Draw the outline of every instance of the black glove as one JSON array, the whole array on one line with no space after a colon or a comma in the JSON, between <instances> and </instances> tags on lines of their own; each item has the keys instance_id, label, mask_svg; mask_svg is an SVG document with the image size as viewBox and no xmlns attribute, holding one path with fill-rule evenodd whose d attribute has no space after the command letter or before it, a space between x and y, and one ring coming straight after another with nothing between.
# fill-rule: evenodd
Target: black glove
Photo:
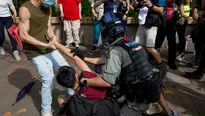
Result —
<instances>
[{"instance_id":1,"label":"black glove","mask_svg":"<svg viewBox=\"0 0 205 116\"><path fill-rule=\"evenodd\" d=\"M83 60L84 60L85 57L83 52L81 51L77 48L76 49L72 49L71 52L72 54L73 52L73 56L77 56Z\"/></svg>"}]
</instances>

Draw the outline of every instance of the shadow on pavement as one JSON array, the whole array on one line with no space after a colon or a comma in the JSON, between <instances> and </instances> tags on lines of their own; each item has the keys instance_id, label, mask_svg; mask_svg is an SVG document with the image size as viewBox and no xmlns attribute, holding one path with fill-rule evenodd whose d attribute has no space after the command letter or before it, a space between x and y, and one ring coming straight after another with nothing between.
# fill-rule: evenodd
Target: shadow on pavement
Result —
<instances>
[{"instance_id":1,"label":"shadow on pavement","mask_svg":"<svg viewBox=\"0 0 205 116\"><path fill-rule=\"evenodd\" d=\"M30 77L31 79L32 75L28 69L20 68L17 69L12 73L8 76L8 82L12 85L18 88L20 90L15 92L17 96L18 92L25 86L30 82L31 82ZM33 103L39 113L40 116L41 106L41 97L40 93L41 89L41 82L39 81L38 80L27 95L30 96L33 101ZM54 89L53 92L53 98L52 107L54 110L53 115L56 116L57 116L57 114L59 110L57 100L57 96L60 94L66 94L62 91L57 90L59 89ZM15 97L14 95L14 100L16 97L16 96ZM22 100L24 100L23 98ZM19 103L21 103L20 101Z\"/></svg>"},{"instance_id":2,"label":"shadow on pavement","mask_svg":"<svg viewBox=\"0 0 205 116\"><path fill-rule=\"evenodd\" d=\"M19 68L17 69L12 73L9 75L8 76L8 82L12 85L16 87L20 90L30 82L31 82L30 77L31 79L32 75L29 70L23 68ZM40 88L41 86L39 81L37 81L33 87L27 95L28 95L32 98L34 106L35 106L38 111L40 111L40 98L41 100L39 93ZM17 95L19 91L17 91L16 94ZM16 97L15 95L14 99Z\"/></svg>"}]
</instances>

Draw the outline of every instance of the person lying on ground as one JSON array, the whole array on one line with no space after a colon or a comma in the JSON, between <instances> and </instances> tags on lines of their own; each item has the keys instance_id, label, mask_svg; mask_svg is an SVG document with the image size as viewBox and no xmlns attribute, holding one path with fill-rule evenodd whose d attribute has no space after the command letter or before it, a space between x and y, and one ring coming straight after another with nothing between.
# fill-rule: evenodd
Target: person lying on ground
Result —
<instances>
[{"instance_id":1,"label":"person lying on ground","mask_svg":"<svg viewBox=\"0 0 205 116\"><path fill-rule=\"evenodd\" d=\"M68 88L73 88L73 89L77 95L78 94L81 86L80 85L80 81L78 81L82 78L85 78L90 79L88 78L93 78L97 77L97 74L91 70L88 66L83 60L76 56L73 56L70 49L65 47L57 42L56 41L55 45L58 49L62 51L70 58L74 61L78 68L82 71L80 74L76 72L74 68L72 67L66 66L62 66L59 70L56 78L58 83L62 86ZM96 101L97 101L102 98L106 97L106 88L101 87L85 86L81 95L89 100ZM63 103L67 102L67 98L65 99L58 99L59 104L63 104Z\"/></svg>"}]
</instances>

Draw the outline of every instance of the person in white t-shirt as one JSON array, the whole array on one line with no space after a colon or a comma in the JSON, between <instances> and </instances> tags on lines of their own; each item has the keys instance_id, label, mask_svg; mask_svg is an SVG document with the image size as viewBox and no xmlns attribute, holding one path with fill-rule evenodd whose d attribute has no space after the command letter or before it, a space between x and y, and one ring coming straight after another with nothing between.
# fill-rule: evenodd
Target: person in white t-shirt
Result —
<instances>
[{"instance_id":1,"label":"person in white t-shirt","mask_svg":"<svg viewBox=\"0 0 205 116\"><path fill-rule=\"evenodd\" d=\"M0 55L5 55L5 52L3 48L3 45L5 38L4 26L7 30L14 24L12 23L16 23L16 21L17 13L14 5L13 4L12 0L0 0L0 34L1 32L0 37ZM13 52L13 57L17 60L21 60L21 58L19 54L19 51L17 49L17 43L15 39L9 34L8 34L10 39ZM10 11L10 9L13 13L13 18L12 20L12 15Z\"/></svg>"}]
</instances>

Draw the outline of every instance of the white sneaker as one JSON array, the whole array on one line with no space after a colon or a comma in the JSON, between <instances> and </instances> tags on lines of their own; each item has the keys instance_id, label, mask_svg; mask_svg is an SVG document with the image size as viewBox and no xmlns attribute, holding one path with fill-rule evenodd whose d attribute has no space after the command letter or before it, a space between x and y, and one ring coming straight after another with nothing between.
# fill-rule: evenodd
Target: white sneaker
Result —
<instances>
[{"instance_id":1,"label":"white sneaker","mask_svg":"<svg viewBox=\"0 0 205 116\"><path fill-rule=\"evenodd\" d=\"M13 56L17 61L21 60L21 58L19 53L20 52L16 50L14 51L13 52Z\"/></svg>"},{"instance_id":2,"label":"white sneaker","mask_svg":"<svg viewBox=\"0 0 205 116\"><path fill-rule=\"evenodd\" d=\"M157 114L162 112L163 110L161 106L157 103L152 103L151 102L150 107L145 113L149 115Z\"/></svg>"},{"instance_id":3,"label":"white sneaker","mask_svg":"<svg viewBox=\"0 0 205 116\"><path fill-rule=\"evenodd\" d=\"M1 46L0 48L0 55L5 55L5 52L3 48Z\"/></svg>"},{"instance_id":4,"label":"white sneaker","mask_svg":"<svg viewBox=\"0 0 205 116\"><path fill-rule=\"evenodd\" d=\"M42 112L41 110L41 116L53 116L52 112Z\"/></svg>"},{"instance_id":5,"label":"white sneaker","mask_svg":"<svg viewBox=\"0 0 205 116\"><path fill-rule=\"evenodd\" d=\"M179 61L182 61L185 57L183 53L181 54L179 54L176 59Z\"/></svg>"}]
</instances>

